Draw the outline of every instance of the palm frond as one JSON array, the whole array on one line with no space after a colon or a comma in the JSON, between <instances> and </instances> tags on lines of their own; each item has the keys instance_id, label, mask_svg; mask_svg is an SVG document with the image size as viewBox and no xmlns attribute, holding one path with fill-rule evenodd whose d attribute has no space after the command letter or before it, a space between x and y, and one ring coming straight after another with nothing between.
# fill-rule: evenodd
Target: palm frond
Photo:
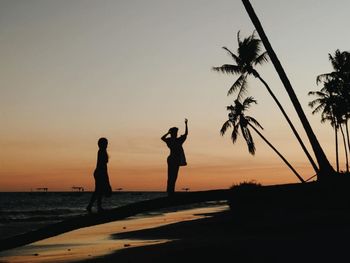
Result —
<instances>
[{"instance_id":1,"label":"palm frond","mask_svg":"<svg viewBox=\"0 0 350 263\"><path fill-rule=\"evenodd\" d=\"M331 73L326 73L318 75L316 78L316 82L317 86L320 82L324 81L328 81L331 80L331 79L336 77L337 74L334 72L329 72Z\"/></svg>"},{"instance_id":2,"label":"palm frond","mask_svg":"<svg viewBox=\"0 0 350 263\"><path fill-rule=\"evenodd\" d=\"M258 32L254 29L251 35L251 36L254 40L256 37L256 33Z\"/></svg>"},{"instance_id":3,"label":"palm frond","mask_svg":"<svg viewBox=\"0 0 350 263\"><path fill-rule=\"evenodd\" d=\"M242 79L237 87L239 87L239 91L237 95L237 100L241 100L244 94L246 94L248 89L247 76L247 74L244 74ZM228 92L228 96L229 95L233 92L233 89L231 93L230 90L234 88L235 83L234 83Z\"/></svg>"},{"instance_id":4,"label":"palm frond","mask_svg":"<svg viewBox=\"0 0 350 263\"><path fill-rule=\"evenodd\" d=\"M325 92L319 91L311 91L308 93L308 95L312 95L317 96L322 98L327 97L327 94Z\"/></svg>"},{"instance_id":5,"label":"palm frond","mask_svg":"<svg viewBox=\"0 0 350 263\"><path fill-rule=\"evenodd\" d=\"M266 51L260 55L255 59L254 64L255 65L261 65L269 61L269 57L267 51Z\"/></svg>"},{"instance_id":6,"label":"palm frond","mask_svg":"<svg viewBox=\"0 0 350 263\"><path fill-rule=\"evenodd\" d=\"M249 97L248 97L243 101L242 105L244 110L247 110L250 106L250 104L255 103L253 104L257 104L257 101L251 96Z\"/></svg>"},{"instance_id":7,"label":"palm frond","mask_svg":"<svg viewBox=\"0 0 350 263\"><path fill-rule=\"evenodd\" d=\"M242 74L233 84L230 88L227 93L227 97L228 96L235 92L239 89L239 93L244 92L242 93L246 92L247 87L247 83L246 78L247 80L247 76L246 74Z\"/></svg>"},{"instance_id":8,"label":"palm frond","mask_svg":"<svg viewBox=\"0 0 350 263\"><path fill-rule=\"evenodd\" d=\"M257 127L263 130L264 129L260 124L255 118L249 116L245 116L245 117L248 121L248 122L252 123Z\"/></svg>"},{"instance_id":9,"label":"palm frond","mask_svg":"<svg viewBox=\"0 0 350 263\"><path fill-rule=\"evenodd\" d=\"M240 47L241 42L240 33L240 29L237 33L237 42Z\"/></svg>"},{"instance_id":10,"label":"palm frond","mask_svg":"<svg viewBox=\"0 0 350 263\"><path fill-rule=\"evenodd\" d=\"M228 119L223 125L220 131L221 136L222 136L226 133L227 129L231 127L231 123Z\"/></svg>"},{"instance_id":11,"label":"palm frond","mask_svg":"<svg viewBox=\"0 0 350 263\"><path fill-rule=\"evenodd\" d=\"M316 106L312 112L312 114L315 114L319 112L324 110L325 106L324 104L318 104L320 105Z\"/></svg>"},{"instance_id":12,"label":"palm frond","mask_svg":"<svg viewBox=\"0 0 350 263\"><path fill-rule=\"evenodd\" d=\"M219 72L225 73L228 74L241 74L241 68L239 66L235 65L227 64L225 64L220 67L213 67L212 70Z\"/></svg>"},{"instance_id":13,"label":"palm frond","mask_svg":"<svg viewBox=\"0 0 350 263\"><path fill-rule=\"evenodd\" d=\"M245 140L248 147L248 150L250 154L255 155L255 145L252 137L250 131L247 126L242 126L241 124L241 128L242 134Z\"/></svg>"},{"instance_id":14,"label":"palm frond","mask_svg":"<svg viewBox=\"0 0 350 263\"><path fill-rule=\"evenodd\" d=\"M233 144L235 143L238 137L239 133L239 126L237 123L235 126L234 124L233 130L231 134L231 139Z\"/></svg>"},{"instance_id":15,"label":"palm frond","mask_svg":"<svg viewBox=\"0 0 350 263\"><path fill-rule=\"evenodd\" d=\"M234 109L234 106L231 105L226 107L228 109L226 110L233 111L234 111L235 107Z\"/></svg>"},{"instance_id":16,"label":"palm frond","mask_svg":"<svg viewBox=\"0 0 350 263\"><path fill-rule=\"evenodd\" d=\"M308 93L309 97L311 95L315 95L317 93L314 91L309 91Z\"/></svg>"},{"instance_id":17,"label":"palm frond","mask_svg":"<svg viewBox=\"0 0 350 263\"><path fill-rule=\"evenodd\" d=\"M325 106L326 104L324 103L324 99L318 98L320 99L316 99L312 101L311 101L308 103L309 107L313 108L317 105L321 105Z\"/></svg>"},{"instance_id":18,"label":"palm frond","mask_svg":"<svg viewBox=\"0 0 350 263\"><path fill-rule=\"evenodd\" d=\"M240 58L226 47L221 47L228 52L236 63L239 64L240 62Z\"/></svg>"}]
</instances>

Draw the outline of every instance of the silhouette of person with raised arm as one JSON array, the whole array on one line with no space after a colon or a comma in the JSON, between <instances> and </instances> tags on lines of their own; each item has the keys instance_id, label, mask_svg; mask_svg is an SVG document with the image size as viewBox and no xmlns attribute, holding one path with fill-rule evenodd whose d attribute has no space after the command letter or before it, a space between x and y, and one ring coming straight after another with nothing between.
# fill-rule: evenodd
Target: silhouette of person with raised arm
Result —
<instances>
[{"instance_id":1,"label":"silhouette of person with raised arm","mask_svg":"<svg viewBox=\"0 0 350 263\"><path fill-rule=\"evenodd\" d=\"M94 170L95 188L94 192L92 195L89 203L86 209L90 214L93 204L97 199L97 208L98 212L103 212L102 203L102 196L110 197L112 193L111 187L109 181L107 167L109 157L107 153L108 140L105 138L100 138L98 141L98 146L99 148L97 158L97 163L95 171Z\"/></svg>"},{"instance_id":2,"label":"silhouette of person with raised arm","mask_svg":"<svg viewBox=\"0 0 350 263\"><path fill-rule=\"evenodd\" d=\"M188 134L188 126L187 124L189 120L185 119L185 133L181 136L177 138L178 128L176 127L171 127L167 133L160 138L166 143L170 150L170 154L167 159L168 169L167 190L168 196L174 195L175 190L175 186L178 175L178 173L180 166L186 166L187 164L185 154L182 146L186 139ZM170 137L166 136L170 135Z\"/></svg>"}]
</instances>

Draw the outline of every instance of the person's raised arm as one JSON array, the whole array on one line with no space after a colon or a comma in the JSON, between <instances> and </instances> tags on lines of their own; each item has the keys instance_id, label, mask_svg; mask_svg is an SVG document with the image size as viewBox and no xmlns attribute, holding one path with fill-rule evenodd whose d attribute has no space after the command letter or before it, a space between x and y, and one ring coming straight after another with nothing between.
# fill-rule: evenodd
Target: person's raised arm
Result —
<instances>
[{"instance_id":1,"label":"person's raised arm","mask_svg":"<svg viewBox=\"0 0 350 263\"><path fill-rule=\"evenodd\" d=\"M166 142L166 138L169 133L169 131L161 137L161 141L162 139L165 143Z\"/></svg>"},{"instance_id":2,"label":"person's raised arm","mask_svg":"<svg viewBox=\"0 0 350 263\"><path fill-rule=\"evenodd\" d=\"M184 135L187 136L188 134L188 119L185 119L185 131Z\"/></svg>"}]
</instances>

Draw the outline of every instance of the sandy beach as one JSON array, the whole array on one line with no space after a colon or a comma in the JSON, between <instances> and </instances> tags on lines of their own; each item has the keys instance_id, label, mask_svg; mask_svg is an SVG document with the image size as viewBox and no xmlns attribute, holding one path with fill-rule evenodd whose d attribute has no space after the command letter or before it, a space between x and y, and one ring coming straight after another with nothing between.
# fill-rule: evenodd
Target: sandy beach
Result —
<instances>
[{"instance_id":1,"label":"sandy beach","mask_svg":"<svg viewBox=\"0 0 350 263\"><path fill-rule=\"evenodd\" d=\"M350 237L350 216L347 179L325 184L312 183L303 185L299 184L267 186L263 187L251 185L243 186L232 192L228 202L203 202L194 201L200 199L223 200L222 196L228 196L228 191L216 191L182 194L170 199L162 198L138 203L109 211L106 214L76 217L78 219L92 224L87 227L77 226L76 230L53 236L13 249L4 250L0 255L0 262L99 262L103 263L114 262L168 262L227 262L229 258L234 262L347 262ZM126 210L133 210L135 216L127 216L117 219L116 214ZM68 227L77 220L66 220L63 225ZM116 218L103 223L97 219L105 220L110 215ZM191 202L191 206L178 205ZM51 229L58 229L57 225Z\"/></svg>"},{"instance_id":2,"label":"sandy beach","mask_svg":"<svg viewBox=\"0 0 350 263\"><path fill-rule=\"evenodd\" d=\"M131 262L168 263L187 262L347 262L349 257L348 252L348 245L350 241L350 214L348 210L338 209L316 209L302 210L285 211L281 210L268 211L243 215L236 215L229 211L214 212L211 216L194 220L184 221L141 230L121 232L112 236L117 240L157 240L166 242L153 243L148 246L130 247L126 249L116 250L100 257L86 259L78 262L82 263Z\"/></svg>"},{"instance_id":3,"label":"sandy beach","mask_svg":"<svg viewBox=\"0 0 350 263\"><path fill-rule=\"evenodd\" d=\"M160 238L156 237L152 238L144 237L145 238L123 237L122 235L127 233L161 227L167 225L208 217L213 213L229 209L225 204L218 206L196 208L181 210L175 212L161 213L139 217L132 217L127 219L95 226L83 228L76 230L50 238L45 239L22 247L5 251L0 253L0 262L60 262L71 262L91 260L94 261L98 258L102 259L112 253L133 248L158 244L169 242L173 238Z\"/></svg>"}]
</instances>

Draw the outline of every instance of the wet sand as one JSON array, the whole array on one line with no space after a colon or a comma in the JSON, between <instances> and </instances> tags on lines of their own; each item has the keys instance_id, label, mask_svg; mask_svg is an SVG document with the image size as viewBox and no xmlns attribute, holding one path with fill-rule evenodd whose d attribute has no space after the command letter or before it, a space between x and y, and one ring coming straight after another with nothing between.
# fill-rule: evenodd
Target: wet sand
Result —
<instances>
[{"instance_id":1,"label":"wet sand","mask_svg":"<svg viewBox=\"0 0 350 263\"><path fill-rule=\"evenodd\" d=\"M254 213L240 216L229 211L216 213L211 217L202 218L195 220L181 222L144 230L120 233L112 236L116 239L128 239L163 240L167 238L168 242L154 244L149 246L131 247L127 249L123 249L101 257L79 261L81 263L105 263L109 262L148 263L211 262L217 263L226 262L289 262L349 262L350 226L350 210L328 210L268 211L261 214Z\"/></svg>"},{"instance_id":2,"label":"wet sand","mask_svg":"<svg viewBox=\"0 0 350 263\"><path fill-rule=\"evenodd\" d=\"M147 246L164 243L171 241L173 239L163 238L139 238L117 237L120 235L131 232L150 229L180 222L184 222L207 217L211 213L227 209L227 205L220 206L196 208L138 218L136 217L90 227L83 228L53 237L49 238L21 247L1 252L0 255L0 262L27 262L72 262L90 260L95 261L97 256L100 258L119 251L142 246Z\"/></svg>"}]
</instances>

